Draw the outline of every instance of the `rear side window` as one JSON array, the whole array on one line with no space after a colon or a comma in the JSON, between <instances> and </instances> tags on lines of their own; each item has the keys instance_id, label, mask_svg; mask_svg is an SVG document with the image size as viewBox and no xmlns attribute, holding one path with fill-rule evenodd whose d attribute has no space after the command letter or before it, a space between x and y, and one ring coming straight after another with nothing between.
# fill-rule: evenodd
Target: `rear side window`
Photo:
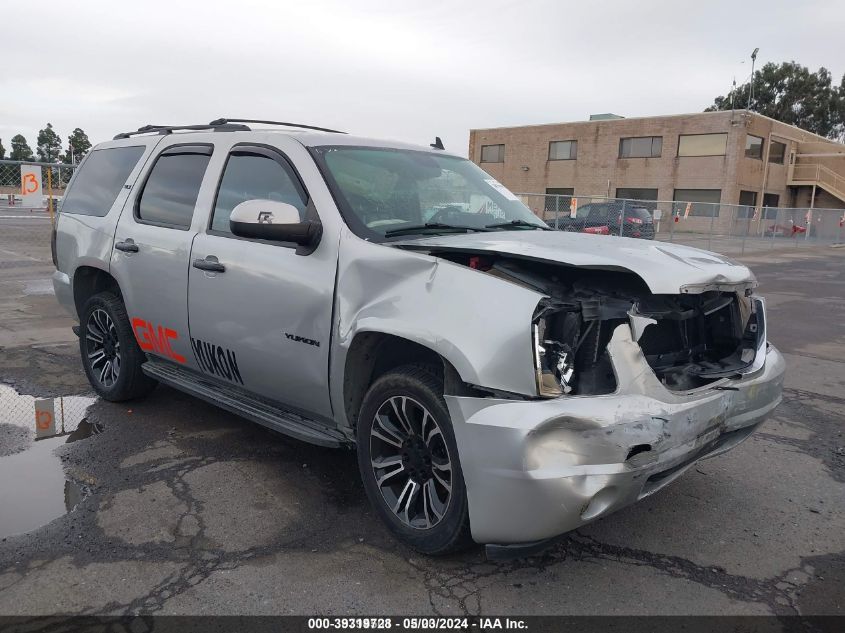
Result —
<instances>
[{"instance_id":1,"label":"rear side window","mask_svg":"<svg viewBox=\"0 0 845 633\"><path fill-rule=\"evenodd\" d=\"M234 207L245 201L257 199L278 201L290 204L297 208L300 214L300 219L305 219L305 212L308 198L304 189L292 169L282 157L275 158L267 155L245 151L239 151L231 154L226 164L218 192L211 225L211 230L230 233L229 218Z\"/></svg>"},{"instance_id":2,"label":"rear side window","mask_svg":"<svg viewBox=\"0 0 845 633\"><path fill-rule=\"evenodd\" d=\"M637 208L627 209L625 211L627 217L635 217L644 220L651 220L651 215L647 208L635 207Z\"/></svg>"},{"instance_id":3,"label":"rear side window","mask_svg":"<svg viewBox=\"0 0 845 633\"><path fill-rule=\"evenodd\" d=\"M144 146L132 146L93 150L80 167L64 200L61 209L63 213L87 215L102 217L107 215L130 174L144 152Z\"/></svg>"},{"instance_id":4,"label":"rear side window","mask_svg":"<svg viewBox=\"0 0 845 633\"><path fill-rule=\"evenodd\" d=\"M137 205L136 217L143 222L186 230L190 225L201 184L213 149L205 146L179 146L167 150L158 157L147 179Z\"/></svg>"}]
</instances>

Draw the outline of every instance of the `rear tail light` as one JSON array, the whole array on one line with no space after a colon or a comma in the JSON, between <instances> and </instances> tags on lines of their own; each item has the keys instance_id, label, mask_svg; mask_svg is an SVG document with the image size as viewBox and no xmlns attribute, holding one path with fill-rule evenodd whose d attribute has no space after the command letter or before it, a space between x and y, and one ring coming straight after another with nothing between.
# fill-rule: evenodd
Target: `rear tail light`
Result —
<instances>
[{"instance_id":1,"label":"rear tail light","mask_svg":"<svg viewBox=\"0 0 845 633\"><path fill-rule=\"evenodd\" d=\"M54 265L58 270L57 252L56 245L57 235L57 231L56 227L58 220L57 216L53 223L51 233L51 241L50 239L52 261Z\"/></svg>"}]
</instances>

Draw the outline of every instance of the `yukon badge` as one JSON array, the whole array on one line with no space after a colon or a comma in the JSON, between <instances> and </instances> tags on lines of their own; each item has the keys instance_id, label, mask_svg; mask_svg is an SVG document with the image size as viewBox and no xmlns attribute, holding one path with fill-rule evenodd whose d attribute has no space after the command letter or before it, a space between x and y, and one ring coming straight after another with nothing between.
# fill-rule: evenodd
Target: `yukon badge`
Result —
<instances>
[{"instance_id":1,"label":"yukon badge","mask_svg":"<svg viewBox=\"0 0 845 633\"><path fill-rule=\"evenodd\" d=\"M286 339L293 341L307 344L312 346L319 347L321 343L317 340L308 338L297 335L284 332Z\"/></svg>"}]
</instances>

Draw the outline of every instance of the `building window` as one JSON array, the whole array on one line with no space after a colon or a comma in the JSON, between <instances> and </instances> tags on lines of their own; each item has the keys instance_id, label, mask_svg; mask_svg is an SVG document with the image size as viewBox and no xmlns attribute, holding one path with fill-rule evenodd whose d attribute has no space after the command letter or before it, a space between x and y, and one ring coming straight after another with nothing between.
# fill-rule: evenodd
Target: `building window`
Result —
<instances>
[{"instance_id":1,"label":"building window","mask_svg":"<svg viewBox=\"0 0 845 633\"><path fill-rule=\"evenodd\" d=\"M635 200L648 201L657 201L658 189L654 188L616 188L616 198Z\"/></svg>"},{"instance_id":2,"label":"building window","mask_svg":"<svg viewBox=\"0 0 845 633\"><path fill-rule=\"evenodd\" d=\"M748 134L746 140L745 156L749 158L762 159L763 147L763 138Z\"/></svg>"},{"instance_id":3,"label":"building window","mask_svg":"<svg viewBox=\"0 0 845 633\"><path fill-rule=\"evenodd\" d=\"M753 217L757 199L757 192L754 191L740 190L738 216L740 219L744 219Z\"/></svg>"},{"instance_id":4,"label":"building window","mask_svg":"<svg viewBox=\"0 0 845 633\"><path fill-rule=\"evenodd\" d=\"M686 203L692 203L689 216L712 217L719 217L721 194L721 189L674 189L674 199L675 202L674 211L684 215L686 210Z\"/></svg>"},{"instance_id":5,"label":"building window","mask_svg":"<svg viewBox=\"0 0 845 633\"><path fill-rule=\"evenodd\" d=\"M767 208L777 208L779 205L779 195L777 194L765 193L763 197L763 206Z\"/></svg>"},{"instance_id":6,"label":"building window","mask_svg":"<svg viewBox=\"0 0 845 633\"><path fill-rule=\"evenodd\" d=\"M757 192L753 191L741 190L739 198L739 204L742 206L747 206L752 207L756 206Z\"/></svg>"},{"instance_id":7,"label":"building window","mask_svg":"<svg viewBox=\"0 0 845 633\"><path fill-rule=\"evenodd\" d=\"M620 139L619 158L660 157L662 150L662 137L657 136L655 137L642 137L624 138Z\"/></svg>"},{"instance_id":8,"label":"building window","mask_svg":"<svg viewBox=\"0 0 845 633\"><path fill-rule=\"evenodd\" d=\"M765 193L763 197L763 210L762 215L764 219L770 219L775 220L778 216L779 194Z\"/></svg>"},{"instance_id":9,"label":"building window","mask_svg":"<svg viewBox=\"0 0 845 633\"><path fill-rule=\"evenodd\" d=\"M505 147L503 143L498 145L483 145L481 148L481 163L504 163L504 151Z\"/></svg>"},{"instance_id":10,"label":"building window","mask_svg":"<svg viewBox=\"0 0 845 633\"><path fill-rule=\"evenodd\" d=\"M546 188L545 193L546 193L544 206L545 212L569 211L569 206L571 198L574 194L574 188Z\"/></svg>"},{"instance_id":11,"label":"building window","mask_svg":"<svg viewBox=\"0 0 845 633\"><path fill-rule=\"evenodd\" d=\"M755 212L757 200L757 192L744 190L740 192L739 201L739 209L738 218L745 219L753 218ZM763 199L763 219L776 219L778 213L779 195L775 194L765 193Z\"/></svg>"},{"instance_id":12,"label":"building window","mask_svg":"<svg viewBox=\"0 0 845 633\"><path fill-rule=\"evenodd\" d=\"M771 141L769 151L769 162L779 164L784 164L786 149L786 144L776 141Z\"/></svg>"},{"instance_id":13,"label":"building window","mask_svg":"<svg viewBox=\"0 0 845 633\"><path fill-rule=\"evenodd\" d=\"M568 141L553 141L549 143L549 160L573 160L577 158L577 141L573 140Z\"/></svg>"},{"instance_id":14,"label":"building window","mask_svg":"<svg viewBox=\"0 0 845 633\"><path fill-rule=\"evenodd\" d=\"M701 134L679 135L678 157L712 156L722 156L726 154L727 138L727 133L716 133L712 134Z\"/></svg>"}]
</instances>

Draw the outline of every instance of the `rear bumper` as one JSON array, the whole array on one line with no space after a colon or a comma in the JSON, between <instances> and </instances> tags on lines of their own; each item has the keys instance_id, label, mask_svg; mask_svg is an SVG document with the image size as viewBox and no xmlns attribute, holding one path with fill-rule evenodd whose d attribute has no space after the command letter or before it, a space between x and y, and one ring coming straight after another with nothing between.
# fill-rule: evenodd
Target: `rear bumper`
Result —
<instances>
[{"instance_id":1,"label":"rear bumper","mask_svg":"<svg viewBox=\"0 0 845 633\"><path fill-rule=\"evenodd\" d=\"M685 393L668 391L655 377L626 325L619 325L608 347L621 388L616 394L526 401L446 396L456 436L468 497L472 536L477 542L502 544L527 543L548 539L626 506L653 493L670 483L697 461L727 451L746 439L780 402L785 369L784 359L774 347L767 348L764 367L740 380L723 380L704 389Z\"/></svg>"}]
</instances>

